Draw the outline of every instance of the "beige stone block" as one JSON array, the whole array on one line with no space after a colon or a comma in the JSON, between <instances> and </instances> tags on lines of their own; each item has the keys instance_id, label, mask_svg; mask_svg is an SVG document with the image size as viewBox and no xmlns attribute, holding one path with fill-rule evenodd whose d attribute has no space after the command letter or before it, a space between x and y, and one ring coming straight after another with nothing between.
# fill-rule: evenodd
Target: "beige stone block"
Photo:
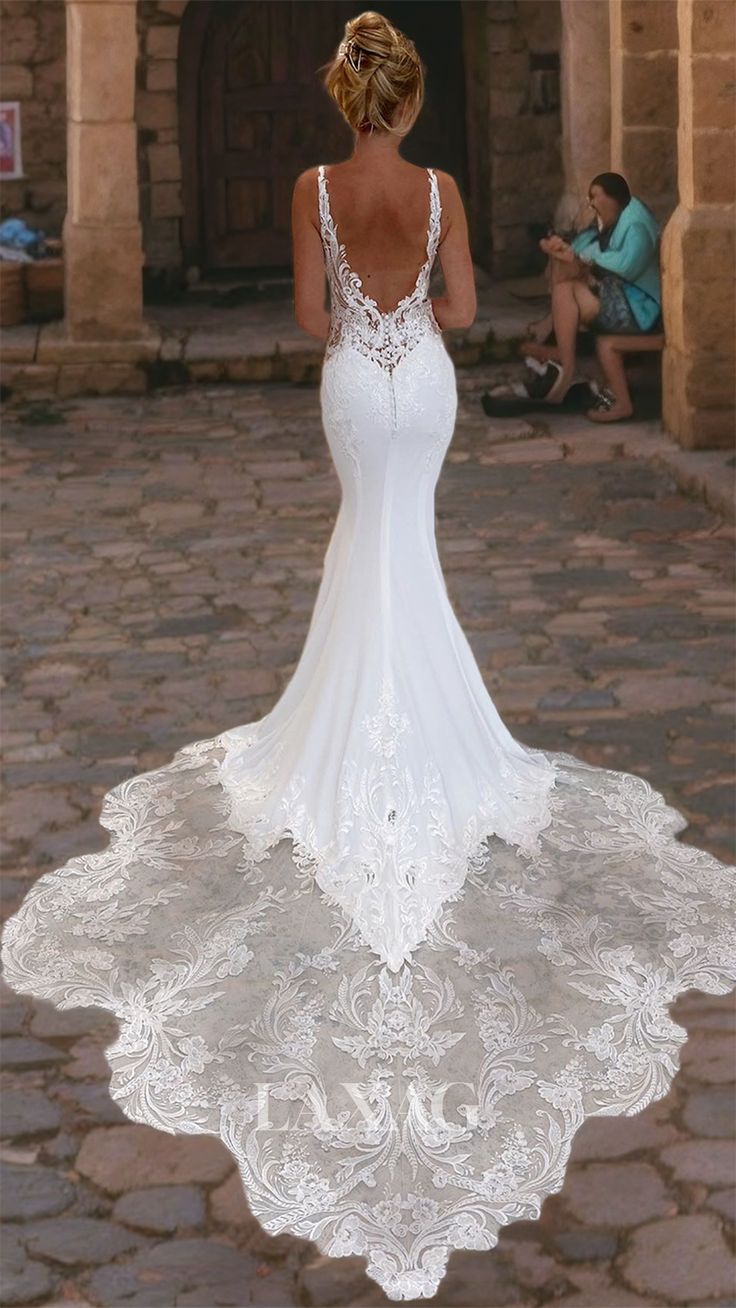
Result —
<instances>
[{"instance_id":1,"label":"beige stone block","mask_svg":"<svg viewBox=\"0 0 736 1308\"><path fill-rule=\"evenodd\" d=\"M662 387L663 425L685 449L730 448L736 425L733 397L728 403L717 403L717 397L696 403L691 398L696 392L695 372L701 361L684 354L668 343L663 355Z\"/></svg>"},{"instance_id":2,"label":"beige stone block","mask_svg":"<svg viewBox=\"0 0 736 1308\"><path fill-rule=\"evenodd\" d=\"M146 90L138 92L136 103L136 119L139 127L155 130L174 127L178 125L178 109L175 95L168 91L152 91Z\"/></svg>"},{"instance_id":3,"label":"beige stone block","mask_svg":"<svg viewBox=\"0 0 736 1308\"><path fill-rule=\"evenodd\" d=\"M526 87L515 90L505 90L492 86L489 95L489 112L491 120L511 118L523 112L528 102L528 93Z\"/></svg>"},{"instance_id":4,"label":"beige stone block","mask_svg":"<svg viewBox=\"0 0 736 1308\"><path fill-rule=\"evenodd\" d=\"M58 377L58 367L35 364L16 366L3 364L1 375L3 383L24 394L45 395L56 393Z\"/></svg>"},{"instance_id":5,"label":"beige stone block","mask_svg":"<svg viewBox=\"0 0 736 1308\"><path fill-rule=\"evenodd\" d=\"M486 40L489 53L494 54L506 52L517 52L524 49L524 36L516 23L511 22L497 23L491 22L488 27Z\"/></svg>"},{"instance_id":6,"label":"beige stone block","mask_svg":"<svg viewBox=\"0 0 736 1308\"><path fill-rule=\"evenodd\" d=\"M161 182L151 187L151 217L156 218L164 218L179 217L183 212L183 207L180 183L171 182Z\"/></svg>"},{"instance_id":7,"label":"beige stone block","mask_svg":"<svg viewBox=\"0 0 736 1308\"><path fill-rule=\"evenodd\" d=\"M661 52L651 56L627 54L622 59L622 102L623 122L625 127L642 126L676 128L678 119L678 82L677 55L672 52Z\"/></svg>"},{"instance_id":8,"label":"beige stone block","mask_svg":"<svg viewBox=\"0 0 736 1308\"><path fill-rule=\"evenodd\" d=\"M28 323L17 325L11 328L0 328L0 358L4 362L11 363L32 363L35 359L39 330L37 325Z\"/></svg>"},{"instance_id":9,"label":"beige stone block","mask_svg":"<svg viewBox=\"0 0 736 1308\"><path fill-rule=\"evenodd\" d=\"M69 208L72 219L77 222L127 226L138 219L137 147L134 123L79 123L71 122L68 133L69 169Z\"/></svg>"},{"instance_id":10,"label":"beige stone block","mask_svg":"<svg viewBox=\"0 0 736 1308\"><path fill-rule=\"evenodd\" d=\"M559 3L548 4L548 0L524 0L517 6L515 18L520 24L524 40L528 48L536 53L557 53L560 49L562 22L561 7Z\"/></svg>"},{"instance_id":11,"label":"beige stone block","mask_svg":"<svg viewBox=\"0 0 736 1308\"><path fill-rule=\"evenodd\" d=\"M3 63L0 69L0 92L3 98L10 100L30 98L33 94L33 77L30 67L19 64Z\"/></svg>"},{"instance_id":12,"label":"beige stone block","mask_svg":"<svg viewBox=\"0 0 736 1308\"><path fill-rule=\"evenodd\" d=\"M682 252L683 277L666 279L667 322L670 334L680 348L689 353L708 351L722 353L729 348L726 343L736 327L735 319L734 272L732 260L720 262L714 258L710 264L706 261L690 260L685 243Z\"/></svg>"},{"instance_id":13,"label":"beige stone block","mask_svg":"<svg viewBox=\"0 0 736 1308\"><path fill-rule=\"evenodd\" d=\"M526 154L531 151L537 151L544 146L544 129L547 121L540 116L526 115L498 121L494 124L491 147L494 153ZM553 131L555 126L553 121Z\"/></svg>"},{"instance_id":14,"label":"beige stone block","mask_svg":"<svg viewBox=\"0 0 736 1308\"><path fill-rule=\"evenodd\" d=\"M734 351L729 354L719 355L713 352L696 354L691 360L686 378L685 393L687 402L697 409L725 409L733 406L736 399L736 375L734 369Z\"/></svg>"},{"instance_id":15,"label":"beige stone block","mask_svg":"<svg viewBox=\"0 0 736 1308\"><path fill-rule=\"evenodd\" d=\"M116 339L141 335L142 305L142 269L143 257L139 224L111 228L77 225L68 214L64 224L66 322L68 333L74 339Z\"/></svg>"},{"instance_id":16,"label":"beige stone block","mask_svg":"<svg viewBox=\"0 0 736 1308\"><path fill-rule=\"evenodd\" d=\"M694 447L700 449L725 449L732 450L736 436L736 410L733 405L720 409L693 410ZM732 507L729 484L727 491L729 502L728 512L732 513Z\"/></svg>"},{"instance_id":17,"label":"beige stone block","mask_svg":"<svg viewBox=\"0 0 736 1308\"><path fill-rule=\"evenodd\" d=\"M736 48L736 7L728 0L692 0L692 53L719 52L733 52Z\"/></svg>"},{"instance_id":18,"label":"beige stone block","mask_svg":"<svg viewBox=\"0 0 736 1308\"><path fill-rule=\"evenodd\" d=\"M682 349L690 353L709 351L721 353L728 350L728 340L736 329L734 305L734 282L724 272L724 278L715 281L699 282L690 276L686 282L679 309L681 317L680 329L675 336Z\"/></svg>"},{"instance_id":19,"label":"beige stone block","mask_svg":"<svg viewBox=\"0 0 736 1308\"><path fill-rule=\"evenodd\" d=\"M736 200L736 136L734 132L715 132L704 128L693 132L693 200L695 204L733 204Z\"/></svg>"},{"instance_id":20,"label":"beige stone block","mask_svg":"<svg viewBox=\"0 0 736 1308\"><path fill-rule=\"evenodd\" d=\"M142 323L139 335L131 339L103 339L75 340L68 335L65 322L52 322L44 325L41 330L37 348L37 362L48 364L99 364L103 363L138 364L155 359L160 351L161 333L157 325L146 322Z\"/></svg>"},{"instance_id":21,"label":"beige stone block","mask_svg":"<svg viewBox=\"0 0 736 1308\"><path fill-rule=\"evenodd\" d=\"M489 70L490 84L494 89L509 90L526 90L529 76L529 56L527 51L518 53L491 54L489 58Z\"/></svg>"},{"instance_id":22,"label":"beige stone block","mask_svg":"<svg viewBox=\"0 0 736 1308\"><path fill-rule=\"evenodd\" d=\"M98 122L128 120L133 118L135 98L135 73L137 53L136 8L134 4L108 0L104 4L92 0L67 0L67 88L69 117L74 120Z\"/></svg>"},{"instance_id":23,"label":"beige stone block","mask_svg":"<svg viewBox=\"0 0 736 1308\"><path fill-rule=\"evenodd\" d=\"M622 170L626 176L633 191L647 203L651 203L655 197L663 195L677 196L677 139L675 131L668 129L647 129L632 128L624 130L622 148Z\"/></svg>"},{"instance_id":24,"label":"beige stone block","mask_svg":"<svg viewBox=\"0 0 736 1308\"><path fill-rule=\"evenodd\" d=\"M57 392L60 397L67 397L83 394L99 395L120 394L143 394L147 388L147 378L144 370L130 365L105 363L94 365L64 365L60 367L57 385Z\"/></svg>"},{"instance_id":25,"label":"beige stone block","mask_svg":"<svg viewBox=\"0 0 736 1308\"><path fill-rule=\"evenodd\" d=\"M677 50L679 45L677 11L677 0L621 0L621 39L622 47L626 52L641 53L652 51Z\"/></svg>"},{"instance_id":26,"label":"beige stone block","mask_svg":"<svg viewBox=\"0 0 736 1308\"><path fill-rule=\"evenodd\" d=\"M694 128L714 128L733 129L736 125L736 56L715 56L703 55L692 60L692 84L693 90L692 123Z\"/></svg>"},{"instance_id":27,"label":"beige stone block","mask_svg":"<svg viewBox=\"0 0 736 1308\"><path fill-rule=\"evenodd\" d=\"M177 63L173 60L158 60L149 62L146 71L146 86L149 91L175 91L177 84Z\"/></svg>"},{"instance_id":28,"label":"beige stone block","mask_svg":"<svg viewBox=\"0 0 736 1308\"><path fill-rule=\"evenodd\" d=\"M611 135L611 86L609 6L596 0L562 0L561 87L562 144L565 178L565 192L554 219L562 226L576 213L592 177L610 167Z\"/></svg>"},{"instance_id":29,"label":"beige stone block","mask_svg":"<svg viewBox=\"0 0 736 1308\"><path fill-rule=\"evenodd\" d=\"M163 25L154 25L149 27L146 38L146 52L151 59L176 60L178 54L179 32L179 25L175 23Z\"/></svg>"},{"instance_id":30,"label":"beige stone block","mask_svg":"<svg viewBox=\"0 0 736 1308\"><path fill-rule=\"evenodd\" d=\"M148 155L149 175L151 183L177 181L181 180L181 161L179 147L174 144L163 144L154 143L148 146Z\"/></svg>"}]
</instances>

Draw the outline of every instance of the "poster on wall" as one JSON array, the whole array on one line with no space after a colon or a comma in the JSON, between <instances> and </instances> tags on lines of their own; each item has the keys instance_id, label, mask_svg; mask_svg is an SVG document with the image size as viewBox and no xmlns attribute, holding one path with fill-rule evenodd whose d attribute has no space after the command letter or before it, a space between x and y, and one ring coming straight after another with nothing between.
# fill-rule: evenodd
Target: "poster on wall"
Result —
<instances>
[{"instance_id":1,"label":"poster on wall","mask_svg":"<svg viewBox=\"0 0 736 1308\"><path fill-rule=\"evenodd\" d=\"M23 177L21 146L20 102L0 101L0 179L9 180Z\"/></svg>"}]
</instances>

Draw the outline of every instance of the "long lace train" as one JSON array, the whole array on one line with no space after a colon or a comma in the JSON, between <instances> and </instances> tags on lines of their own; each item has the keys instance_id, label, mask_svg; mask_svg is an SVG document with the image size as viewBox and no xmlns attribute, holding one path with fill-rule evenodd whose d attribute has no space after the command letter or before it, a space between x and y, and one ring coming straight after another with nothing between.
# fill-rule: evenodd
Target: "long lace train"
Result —
<instances>
[{"instance_id":1,"label":"long lace train","mask_svg":"<svg viewBox=\"0 0 736 1308\"><path fill-rule=\"evenodd\" d=\"M218 1134L236 1158L248 1200L264 1229L309 1237L328 1255L364 1254L368 1272L393 1300L434 1295L454 1248L491 1249L504 1222L537 1216L545 1196L561 1187L574 1133L588 1115L637 1112L668 1089L686 1032L667 1015L670 1002L688 988L722 995L736 982L733 868L675 838L687 822L643 777L590 766L567 753L548 754L558 782L550 793L551 818L532 857L492 836L458 892L447 900L410 961L394 973L367 947L354 920L319 890L309 858L286 838L257 851L227 822L228 799L219 782L223 743L218 738L183 749L169 765L118 786L106 796L101 822L113 834L109 847L40 877L5 928L1 955L8 984L64 1008L92 1004L112 1011L120 1023L120 1037L105 1051L112 1070L110 1092L129 1118L171 1132Z\"/></svg>"}]
</instances>

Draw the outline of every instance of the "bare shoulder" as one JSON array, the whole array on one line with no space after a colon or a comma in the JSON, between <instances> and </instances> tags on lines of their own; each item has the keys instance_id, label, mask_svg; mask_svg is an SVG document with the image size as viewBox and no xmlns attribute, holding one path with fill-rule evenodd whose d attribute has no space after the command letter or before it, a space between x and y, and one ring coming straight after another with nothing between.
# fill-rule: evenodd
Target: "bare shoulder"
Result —
<instances>
[{"instance_id":1,"label":"bare shoulder","mask_svg":"<svg viewBox=\"0 0 736 1308\"><path fill-rule=\"evenodd\" d=\"M295 196L306 196L310 195L314 188L318 174L319 169L319 165L313 165L298 174L295 180L293 189Z\"/></svg>"},{"instance_id":2,"label":"bare shoulder","mask_svg":"<svg viewBox=\"0 0 736 1308\"><path fill-rule=\"evenodd\" d=\"M317 192L318 188L317 181L319 164L306 169L297 175L293 186L291 206L294 219L311 223L313 227L317 225L318 202Z\"/></svg>"},{"instance_id":3,"label":"bare shoulder","mask_svg":"<svg viewBox=\"0 0 736 1308\"><path fill-rule=\"evenodd\" d=\"M440 169L434 168L433 171L436 175L439 187L443 200L448 206L453 205L462 206L462 199L460 191L456 181L452 174Z\"/></svg>"}]
</instances>

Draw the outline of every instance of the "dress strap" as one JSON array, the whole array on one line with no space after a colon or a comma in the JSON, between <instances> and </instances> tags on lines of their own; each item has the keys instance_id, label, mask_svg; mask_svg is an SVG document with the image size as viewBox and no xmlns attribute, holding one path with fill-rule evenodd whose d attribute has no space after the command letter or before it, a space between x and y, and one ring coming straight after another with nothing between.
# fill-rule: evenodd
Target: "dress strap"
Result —
<instances>
[{"instance_id":1,"label":"dress strap","mask_svg":"<svg viewBox=\"0 0 736 1308\"><path fill-rule=\"evenodd\" d=\"M321 163L318 166L317 174L318 188L318 204L320 223L320 230L323 241L327 242L329 238L331 223L331 217L325 175L325 165Z\"/></svg>"},{"instance_id":2,"label":"dress strap","mask_svg":"<svg viewBox=\"0 0 736 1308\"><path fill-rule=\"evenodd\" d=\"M430 212L428 230L427 253L428 259L433 260L438 247L441 229L441 220L442 208L438 182L434 169L428 166L427 170L430 180Z\"/></svg>"}]
</instances>

